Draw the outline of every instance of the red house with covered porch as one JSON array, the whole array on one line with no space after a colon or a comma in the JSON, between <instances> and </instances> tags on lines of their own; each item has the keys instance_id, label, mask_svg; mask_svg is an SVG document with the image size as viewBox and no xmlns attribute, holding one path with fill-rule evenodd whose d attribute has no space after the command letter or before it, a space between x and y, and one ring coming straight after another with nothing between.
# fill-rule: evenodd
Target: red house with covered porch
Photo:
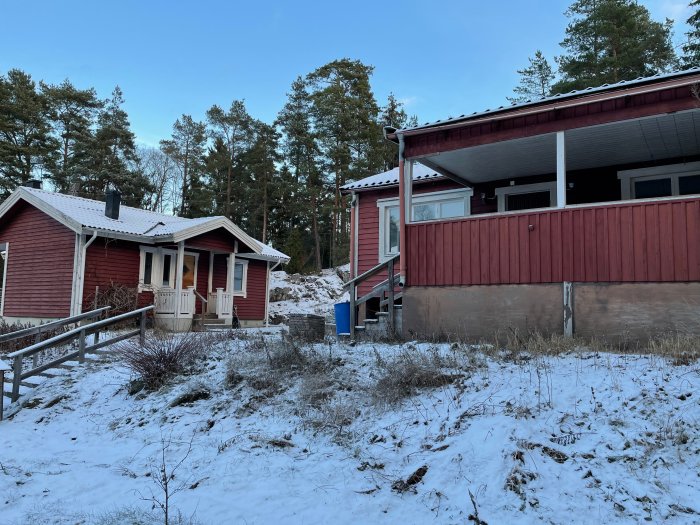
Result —
<instances>
[{"instance_id":1,"label":"red house with covered porch","mask_svg":"<svg viewBox=\"0 0 700 525\"><path fill-rule=\"evenodd\" d=\"M167 329L188 330L195 316L223 319L224 324L231 324L236 313L241 326L263 325L267 319L269 275L272 268L289 260L287 256L251 237L225 217L182 218L121 206L118 192L108 192L106 202L102 202L45 191L35 187L20 187L0 205L0 252L3 258L0 315L6 321L40 322L75 315L92 309L96 292L115 286L127 287L137 294L139 305L155 304L154 314L157 324Z\"/></svg>"},{"instance_id":2,"label":"red house with covered porch","mask_svg":"<svg viewBox=\"0 0 700 525\"><path fill-rule=\"evenodd\" d=\"M482 338L507 328L614 338L642 338L666 330L700 333L700 70L689 70L568 93L401 130L386 129L387 138L399 144L400 165L393 174L383 174L346 185L345 190L353 195L353 232L351 260L357 301L364 303L382 272L363 278L375 266L391 259L396 265L396 295L402 302L403 336Z\"/></svg>"}]
</instances>

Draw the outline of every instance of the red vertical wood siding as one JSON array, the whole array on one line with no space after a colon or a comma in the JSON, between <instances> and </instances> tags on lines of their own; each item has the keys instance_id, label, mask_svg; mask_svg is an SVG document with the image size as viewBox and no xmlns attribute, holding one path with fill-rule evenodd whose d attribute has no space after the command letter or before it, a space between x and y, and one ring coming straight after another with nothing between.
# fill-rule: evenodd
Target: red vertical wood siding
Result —
<instances>
[{"instance_id":1,"label":"red vertical wood siding","mask_svg":"<svg viewBox=\"0 0 700 525\"><path fill-rule=\"evenodd\" d=\"M5 285L5 300L4 315L12 317L56 318L67 317L70 313L76 234L69 229L37 209L23 203L18 203L3 219L0 225L0 243L9 243L9 254L7 264L7 281Z\"/></svg>"},{"instance_id":2,"label":"red vertical wood siding","mask_svg":"<svg viewBox=\"0 0 700 525\"><path fill-rule=\"evenodd\" d=\"M628 202L621 204L558 210L536 211L516 214L408 225L406 255L408 259L407 286L428 286L549 283L566 281L585 282L676 282L700 280L700 199L679 199L653 202Z\"/></svg>"}]
</instances>

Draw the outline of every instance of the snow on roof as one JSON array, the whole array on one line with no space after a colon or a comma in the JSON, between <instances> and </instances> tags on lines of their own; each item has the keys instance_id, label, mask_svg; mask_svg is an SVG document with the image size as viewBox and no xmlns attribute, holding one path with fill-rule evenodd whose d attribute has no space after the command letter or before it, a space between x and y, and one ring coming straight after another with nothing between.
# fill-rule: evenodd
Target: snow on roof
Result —
<instances>
[{"instance_id":1,"label":"snow on roof","mask_svg":"<svg viewBox=\"0 0 700 525\"><path fill-rule=\"evenodd\" d=\"M288 262L289 257L249 236L225 217L215 216L196 218L184 218L121 205L118 220L105 216L105 202L31 188L23 187L18 191L26 192L57 212L61 218L85 228L118 234L151 238L157 241L168 236L173 236L186 230L200 226L206 231L207 224L212 229L228 225L245 244L250 244L252 249L258 248L259 255ZM198 230L192 234L204 233Z\"/></svg>"},{"instance_id":2,"label":"snow on roof","mask_svg":"<svg viewBox=\"0 0 700 525\"><path fill-rule=\"evenodd\" d=\"M700 73L700 68L693 68L682 71L676 71L668 73L661 73L646 77L641 77L631 80L625 80L615 83L592 87L582 89L529 100L519 103L514 103L485 110L462 115L432 122L426 122L425 124L409 128L398 130L400 132L407 132L463 121L469 120L487 115L538 105L557 100L564 100L594 93L598 93L606 91L613 91L617 89L638 86L646 83L650 83L682 77Z\"/></svg>"},{"instance_id":3,"label":"snow on roof","mask_svg":"<svg viewBox=\"0 0 700 525\"><path fill-rule=\"evenodd\" d=\"M399 181L399 169L398 167L388 171L370 176L357 181L345 184L341 189L346 190L354 190L397 185ZM413 169L413 181L419 181L439 178L444 177L433 170L421 164L415 163Z\"/></svg>"}]
</instances>

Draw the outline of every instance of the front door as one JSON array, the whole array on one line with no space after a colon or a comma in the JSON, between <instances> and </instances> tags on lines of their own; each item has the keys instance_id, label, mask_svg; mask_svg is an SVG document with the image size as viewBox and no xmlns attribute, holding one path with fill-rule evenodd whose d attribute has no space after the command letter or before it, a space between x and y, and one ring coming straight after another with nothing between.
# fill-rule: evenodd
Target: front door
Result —
<instances>
[{"instance_id":1,"label":"front door","mask_svg":"<svg viewBox=\"0 0 700 525\"><path fill-rule=\"evenodd\" d=\"M183 274L182 285L183 291L189 287L195 287L196 285L195 281L196 259L195 255L189 255L185 254L183 261Z\"/></svg>"}]
</instances>

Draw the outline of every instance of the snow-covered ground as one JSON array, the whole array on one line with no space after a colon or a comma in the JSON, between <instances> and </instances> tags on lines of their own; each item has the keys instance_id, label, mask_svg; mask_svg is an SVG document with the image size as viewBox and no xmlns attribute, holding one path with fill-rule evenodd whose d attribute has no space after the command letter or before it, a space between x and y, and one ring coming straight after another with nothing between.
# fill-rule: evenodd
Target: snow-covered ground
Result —
<instances>
[{"instance_id":1,"label":"snow-covered ground","mask_svg":"<svg viewBox=\"0 0 700 525\"><path fill-rule=\"evenodd\" d=\"M341 274L348 271L348 265L335 269L325 269L319 274L302 275L298 274L288 274L284 271L271 272L270 289L271 302L269 308L271 318L273 322L285 322L288 314L315 314L330 318L333 318L333 307L335 303L349 300L349 294L343 291Z\"/></svg>"},{"instance_id":2,"label":"snow-covered ground","mask_svg":"<svg viewBox=\"0 0 700 525\"><path fill-rule=\"evenodd\" d=\"M592 524L607 523L700 523L700 371L698 365L676 366L658 357L581 352L555 357L534 356L514 362L502 356L486 356L478 349L460 345L347 345L328 342L303 349L305 363L280 363L274 359L283 350L278 329L270 329L264 343L259 330L245 330L246 336L207 342L207 357L196 374L179 378L156 393L129 395L130 372L113 357L50 380L26 398L30 405L0 424L0 524L147 523L132 518L152 512L152 497L162 502L163 492L155 481L162 466L173 472L171 506L186 518L203 524L352 523L468 523L477 506L479 518L490 525L514 523ZM436 369L442 386L421 389L391 405L386 372L400 370L396 357ZM182 393L207 389L210 397L182 405L174 402Z\"/></svg>"}]
</instances>

